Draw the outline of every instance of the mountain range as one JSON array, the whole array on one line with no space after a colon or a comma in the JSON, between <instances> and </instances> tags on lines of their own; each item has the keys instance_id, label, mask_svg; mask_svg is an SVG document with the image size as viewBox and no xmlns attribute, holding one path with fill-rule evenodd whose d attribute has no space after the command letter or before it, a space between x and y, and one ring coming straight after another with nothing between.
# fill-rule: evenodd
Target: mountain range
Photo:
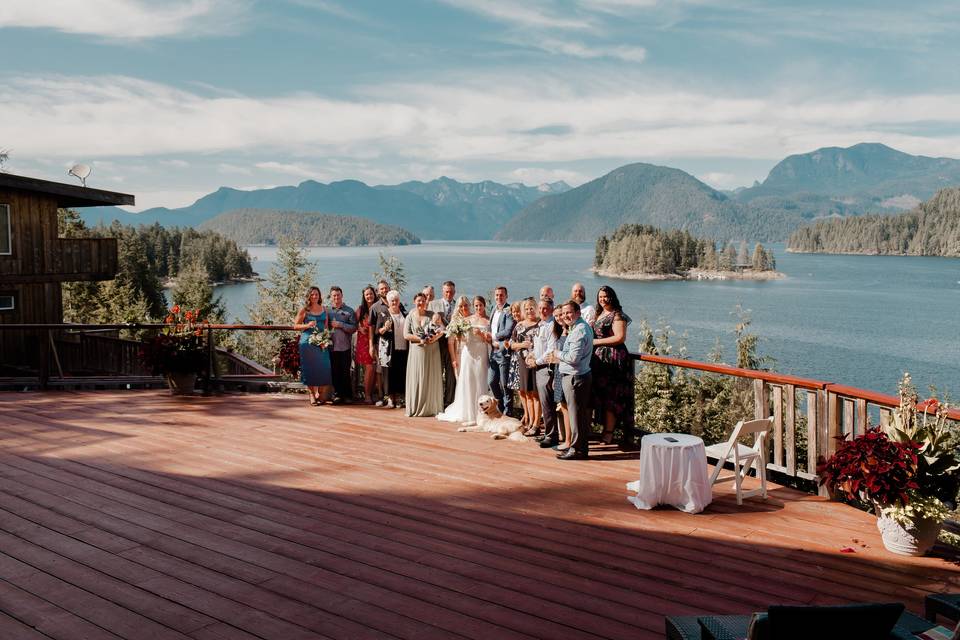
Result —
<instances>
[{"instance_id":1,"label":"mountain range","mask_svg":"<svg viewBox=\"0 0 960 640\"><path fill-rule=\"evenodd\" d=\"M546 194L559 193L571 189L565 182L558 182L532 187L520 184L505 185L489 181L477 183L462 183L446 177L427 182L408 182L398 185L369 186L355 179L324 184L309 179L297 185L247 191L223 187L186 207L175 209L160 207L131 214L115 207L89 208L80 214L87 224L116 220L133 225L159 223L163 226L197 226L219 214L238 209L260 209L309 212L363 217L378 223L399 226L424 239L488 239L522 208Z\"/></svg>"},{"instance_id":2,"label":"mountain range","mask_svg":"<svg viewBox=\"0 0 960 640\"><path fill-rule=\"evenodd\" d=\"M899 213L930 197L945 186L960 185L960 160L910 155L877 143L865 143L846 148L831 147L787 157L772 168L765 180L749 188L728 192L717 191L683 171L642 163L627 165L563 194L547 196L526 207L501 229L496 238L517 241L551 240L556 241L583 240L611 232L624 223L643 224L680 229L722 241L731 240L782 241L796 228L822 218L857 215L870 211L880 213Z\"/></svg>"},{"instance_id":3,"label":"mountain range","mask_svg":"<svg viewBox=\"0 0 960 640\"><path fill-rule=\"evenodd\" d=\"M134 215L115 208L88 209L81 215L89 223L117 219L129 223L195 226L221 213L238 209L266 209L356 216L403 228L423 239L498 239L510 241L590 241L627 223L682 229L719 240L781 241L799 226L824 218L874 213L898 213L912 208L942 188L960 185L960 160L910 155L878 143L862 143L847 148L829 147L787 157L773 167L764 181L730 192L719 191L678 169L643 163L628 164L574 189L561 182L532 187L492 182L464 183L444 177L432 181L370 186L353 179L325 184L310 180L291 186L245 191L223 187L186 207L178 209L155 208Z\"/></svg>"}]
</instances>

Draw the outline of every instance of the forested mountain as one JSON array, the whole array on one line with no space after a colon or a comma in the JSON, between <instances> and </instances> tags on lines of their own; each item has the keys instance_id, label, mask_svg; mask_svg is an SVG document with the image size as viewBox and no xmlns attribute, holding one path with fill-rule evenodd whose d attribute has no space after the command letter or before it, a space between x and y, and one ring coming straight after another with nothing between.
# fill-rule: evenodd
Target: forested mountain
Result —
<instances>
[{"instance_id":1,"label":"forested mountain","mask_svg":"<svg viewBox=\"0 0 960 640\"><path fill-rule=\"evenodd\" d=\"M284 211L265 209L241 209L221 214L202 223L198 228L215 232L242 245L275 244L284 236L291 236L307 246L347 246L420 244L420 239L404 229L395 226L379 224L368 219L354 216L340 216L310 212Z\"/></svg>"},{"instance_id":2,"label":"forested mountain","mask_svg":"<svg viewBox=\"0 0 960 640\"><path fill-rule=\"evenodd\" d=\"M377 187L383 189L400 189L414 193L466 223L472 219L477 226L478 237L490 238L523 207L546 195L568 191L571 187L562 181L533 187L520 184L505 185L490 181L475 183L462 183L445 176L429 182L411 181L392 186Z\"/></svg>"},{"instance_id":3,"label":"forested mountain","mask_svg":"<svg viewBox=\"0 0 960 640\"><path fill-rule=\"evenodd\" d=\"M545 197L522 210L496 236L506 240L549 240L568 241L588 239L610 232L623 223L648 224L663 228L677 228L723 240L738 239L769 241L784 240L794 228L820 218L857 215L869 211L894 213L911 208L945 186L960 185L960 160L909 155L879 144L862 144L845 149L833 147L788 157L776 165L763 183L727 194L716 191L683 171L647 164L630 164L563 194Z\"/></svg>"},{"instance_id":4,"label":"forested mountain","mask_svg":"<svg viewBox=\"0 0 960 640\"><path fill-rule=\"evenodd\" d=\"M765 240L785 237L802 219L801 213L782 210L770 211L733 202L724 194L712 188L681 170L643 163L623 166L604 176L562 194L547 196L535 202L516 215L497 235L498 239L521 241L560 241L591 240L626 223L646 224L662 228L685 229L695 234L711 236L723 240L747 238Z\"/></svg>"},{"instance_id":5,"label":"forested mountain","mask_svg":"<svg viewBox=\"0 0 960 640\"><path fill-rule=\"evenodd\" d=\"M605 234L596 241L594 266L601 274L614 276L643 274L666 275L683 275L692 269L715 271L729 271L739 268L748 268L756 272L771 271L776 267L773 255L757 242L751 254L746 243L741 241L738 248L732 243L721 243L719 249L714 239L693 236L686 230L663 230L647 225L626 224L614 231L609 238Z\"/></svg>"},{"instance_id":6,"label":"forested mountain","mask_svg":"<svg viewBox=\"0 0 960 640\"><path fill-rule=\"evenodd\" d=\"M796 230L789 238L787 250L799 252L834 253L850 253L878 255L926 255L960 257L960 188L942 189L932 198L909 212L897 215L868 215L841 219L825 220Z\"/></svg>"},{"instance_id":7,"label":"forested mountain","mask_svg":"<svg viewBox=\"0 0 960 640\"><path fill-rule=\"evenodd\" d=\"M788 198L795 201L802 193L812 202L820 196L822 208L832 201L843 204L849 211L858 213L868 210L909 209L945 187L960 185L960 160L910 155L878 143L862 143L847 148L827 147L808 153L789 156L774 167L762 184L738 191L735 197L738 201L749 202L765 198Z\"/></svg>"},{"instance_id":8,"label":"forested mountain","mask_svg":"<svg viewBox=\"0 0 960 640\"><path fill-rule=\"evenodd\" d=\"M196 226L224 212L240 209L264 209L317 212L335 215L359 216L381 224L397 225L425 239L488 239L517 211L532 200L533 195L554 192L567 186L561 182L539 188L520 185L502 185L491 182L471 184L444 178L427 183L411 182L393 186L372 187L353 179L325 184L310 180L297 185L247 191L223 187L186 207L177 209L155 208L134 214L113 207L89 208L81 214L88 225L120 219L124 224L151 224L158 222L164 226Z\"/></svg>"}]
</instances>

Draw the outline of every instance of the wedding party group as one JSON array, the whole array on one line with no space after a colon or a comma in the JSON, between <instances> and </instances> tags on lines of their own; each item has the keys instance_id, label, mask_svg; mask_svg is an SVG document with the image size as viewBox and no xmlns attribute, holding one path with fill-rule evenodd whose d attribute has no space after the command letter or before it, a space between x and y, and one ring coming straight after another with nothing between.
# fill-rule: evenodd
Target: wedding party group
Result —
<instances>
[{"instance_id":1,"label":"wedding party group","mask_svg":"<svg viewBox=\"0 0 960 640\"><path fill-rule=\"evenodd\" d=\"M619 430L621 447L635 444L633 365L625 344L630 319L624 312L614 289L601 285L594 304L587 303L584 285L575 282L568 300L556 303L553 288L545 284L536 296L509 303L507 286L496 286L490 303L481 295L457 297L455 282L443 282L439 299L432 284L414 294L409 312L386 280L364 288L360 304L355 310L345 304L341 287L330 287L328 305L319 287L311 287L293 325L300 333L301 382L309 389L311 405L320 405L332 394L332 404L352 403L357 396L378 407L403 408L408 417L430 417L468 427L477 424L480 398L488 395L495 399L500 414L519 416L522 435L537 438L541 447L556 449L559 460L587 459L593 424L601 425L600 442L610 445ZM355 394L352 369L364 372Z\"/></svg>"}]
</instances>

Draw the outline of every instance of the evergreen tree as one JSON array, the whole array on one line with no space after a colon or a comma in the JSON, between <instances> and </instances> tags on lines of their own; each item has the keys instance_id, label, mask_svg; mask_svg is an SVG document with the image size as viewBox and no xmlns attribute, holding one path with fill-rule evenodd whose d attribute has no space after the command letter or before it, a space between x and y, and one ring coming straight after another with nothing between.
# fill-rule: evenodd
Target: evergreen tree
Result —
<instances>
[{"instance_id":1,"label":"evergreen tree","mask_svg":"<svg viewBox=\"0 0 960 640\"><path fill-rule=\"evenodd\" d=\"M747 245L746 241L741 241L739 249L737 256L737 265L745 265L750 264L750 256Z\"/></svg>"},{"instance_id":2,"label":"evergreen tree","mask_svg":"<svg viewBox=\"0 0 960 640\"><path fill-rule=\"evenodd\" d=\"M282 237L279 244L276 263L271 267L265 281L257 283L258 299L255 305L248 308L251 323L261 325L281 325L292 324L296 315L304 305L307 291L316 278L316 266L308 260L306 252L296 240ZM236 349L264 365L270 365L279 348L280 338L291 335L291 332L265 331L253 331L240 338Z\"/></svg>"},{"instance_id":3,"label":"evergreen tree","mask_svg":"<svg viewBox=\"0 0 960 640\"><path fill-rule=\"evenodd\" d=\"M396 256L392 256L386 257L381 251L379 254L379 271L373 274L374 281L385 280L391 284L391 288L402 294L406 286L407 282L404 265Z\"/></svg>"},{"instance_id":4,"label":"evergreen tree","mask_svg":"<svg viewBox=\"0 0 960 640\"><path fill-rule=\"evenodd\" d=\"M213 287L210 283L210 277L201 260L194 260L178 272L175 285L171 295L173 303L187 309L198 311L198 317L212 323L222 323L225 315L225 307L220 295L215 296Z\"/></svg>"}]
</instances>

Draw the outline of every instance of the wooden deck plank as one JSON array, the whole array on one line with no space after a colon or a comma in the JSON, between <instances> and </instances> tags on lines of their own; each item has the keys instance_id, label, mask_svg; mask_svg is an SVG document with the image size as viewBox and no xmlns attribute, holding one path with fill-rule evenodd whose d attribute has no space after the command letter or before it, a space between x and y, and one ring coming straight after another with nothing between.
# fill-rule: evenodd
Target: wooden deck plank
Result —
<instances>
[{"instance_id":1,"label":"wooden deck plank","mask_svg":"<svg viewBox=\"0 0 960 640\"><path fill-rule=\"evenodd\" d=\"M903 559L883 551L871 516L775 485L766 504L753 499L737 507L730 488L716 487L714 504L696 517L669 509L640 513L626 502L624 483L637 477L637 455L596 446L593 461L564 463L529 443L494 442L483 434L459 434L437 420L404 418L399 412L362 407L309 407L300 397L252 395L175 399L160 391L0 394L0 546L14 536L13 562L2 576L23 604L20 613L51 606L56 620L83 620L82 599L68 589L51 591L55 604L30 592L45 581L58 581L121 609L129 616L193 638L439 637L661 638L665 613L746 612L774 603L900 600L916 612L925 593L960 588L960 569L936 558ZM31 629L31 621L0 607L0 637L4 637L4 614L13 626ZM109 631L134 638L124 625L87 625L91 638ZM187 607L191 615L174 622L170 605ZM839 554L842 546L856 546L857 554ZM91 583L97 574L110 578L104 585Z\"/></svg>"}]
</instances>

